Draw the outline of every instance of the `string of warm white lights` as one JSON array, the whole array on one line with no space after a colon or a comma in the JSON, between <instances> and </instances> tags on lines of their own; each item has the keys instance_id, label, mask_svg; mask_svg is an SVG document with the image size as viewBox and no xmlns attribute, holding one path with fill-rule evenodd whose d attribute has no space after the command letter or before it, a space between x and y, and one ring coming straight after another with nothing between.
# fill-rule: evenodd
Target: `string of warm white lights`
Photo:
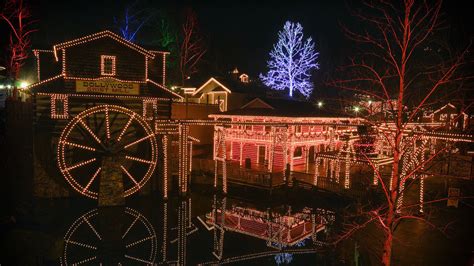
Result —
<instances>
[{"instance_id":1,"label":"string of warm white lights","mask_svg":"<svg viewBox=\"0 0 474 266\"><path fill-rule=\"evenodd\" d=\"M168 197L168 163L169 165L168 158L168 137L167 135L163 135L162 139L163 155L163 196L166 200Z\"/></svg>"},{"instance_id":2,"label":"string of warm white lights","mask_svg":"<svg viewBox=\"0 0 474 266\"><path fill-rule=\"evenodd\" d=\"M162 261L163 263L166 262L167 258L167 252L168 232L168 203L165 201L163 204L163 233L162 237L163 237L162 247L161 252L162 250Z\"/></svg>"},{"instance_id":3,"label":"string of warm white lights","mask_svg":"<svg viewBox=\"0 0 474 266\"><path fill-rule=\"evenodd\" d=\"M68 108L69 110L68 101L68 96L64 95L57 94L53 94L50 99L51 103L51 118L54 119L67 119L69 115ZM57 105L60 104L62 108L61 112L58 112L59 107L58 109Z\"/></svg>"},{"instance_id":4,"label":"string of warm white lights","mask_svg":"<svg viewBox=\"0 0 474 266\"><path fill-rule=\"evenodd\" d=\"M106 30L101 32L96 33L79 38L69 41L64 42L53 46L53 50L55 55L56 61L58 61L57 52L59 50L63 50L70 47L79 45L88 42L102 38L107 37L111 38L118 42L127 46L132 49L154 59L155 55L154 54L133 43L128 41L116 34L110 31Z\"/></svg>"},{"instance_id":5,"label":"string of warm white lights","mask_svg":"<svg viewBox=\"0 0 474 266\"><path fill-rule=\"evenodd\" d=\"M115 76L116 74L116 56L110 55L101 55L101 59L100 68L101 75L106 76ZM110 64L110 70L108 66L108 65Z\"/></svg>"},{"instance_id":6,"label":"string of warm white lights","mask_svg":"<svg viewBox=\"0 0 474 266\"><path fill-rule=\"evenodd\" d=\"M104 144L97 134L84 122L89 116L93 116L98 113L103 113L106 120L104 123L107 124L108 117L110 112L118 113L128 117L128 121L125 127L121 131L117 139L120 141L126 130L132 122L144 129L145 136L129 143L124 147L125 149L142 142L146 140L150 150L147 158L139 158L128 155L124 158L141 163L148 164L146 173L137 178L122 166L121 167L125 174L133 181L134 185L124 190L124 196L128 196L139 190L149 179L155 168L157 160L157 152L158 148L156 142L155 135L150 127L143 118L127 108L113 105L100 105L86 110L80 113L69 122L61 134L59 139L57 152L58 154L58 166L67 181L75 190L84 195L91 198L96 199L99 194L95 191L91 191L90 187L92 182L95 180L100 170L95 169L89 172L95 172L85 185L78 181L85 179L70 171L88 165L96 161L96 158L70 165L66 157L66 147L89 150L93 155L97 148L93 145L86 145L75 143L69 140L71 133L77 131L79 127L84 128L100 147ZM109 128L106 138L112 138L111 134L112 130ZM73 148L72 153L76 151Z\"/></svg>"},{"instance_id":7,"label":"string of warm white lights","mask_svg":"<svg viewBox=\"0 0 474 266\"><path fill-rule=\"evenodd\" d=\"M163 58L162 61L162 82L163 86L166 86L166 53L162 53Z\"/></svg>"},{"instance_id":8,"label":"string of warm white lights","mask_svg":"<svg viewBox=\"0 0 474 266\"><path fill-rule=\"evenodd\" d=\"M162 98L150 97L142 96L120 95L111 95L89 94L82 94L64 93L60 94L50 93L43 93L39 92L35 95L42 96L48 96L50 97L54 95L65 96L69 98L73 97L76 98L89 98L110 99L116 99L137 100L148 100L153 101L153 100L165 102L169 102L169 98ZM57 78L61 77L62 76L57 76ZM35 85L34 83L32 86Z\"/></svg>"},{"instance_id":9,"label":"string of warm white lights","mask_svg":"<svg viewBox=\"0 0 474 266\"><path fill-rule=\"evenodd\" d=\"M41 70L40 59L41 53L53 53L53 50L35 49L33 49L33 53L36 59L37 69L37 80L40 81L41 81Z\"/></svg>"}]
</instances>

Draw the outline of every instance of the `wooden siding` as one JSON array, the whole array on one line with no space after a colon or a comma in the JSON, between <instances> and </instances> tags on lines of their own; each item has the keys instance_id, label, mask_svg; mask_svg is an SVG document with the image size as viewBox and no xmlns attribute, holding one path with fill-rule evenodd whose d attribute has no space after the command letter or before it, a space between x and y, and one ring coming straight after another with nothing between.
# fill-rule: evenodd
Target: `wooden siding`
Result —
<instances>
[{"instance_id":1,"label":"wooden siding","mask_svg":"<svg viewBox=\"0 0 474 266\"><path fill-rule=\"evenodd\" d=\"M139 81L145 81L146 77L145 70L145 55L142 54L108 37L101 38L64 49L66 53L66 75L68 76L84 78L96 78L101 77L101 55L107 55L116 56L116 73L114 77L122 80ZM160 80L156 81L161 84Z\"/></svg>"}]
</instances>

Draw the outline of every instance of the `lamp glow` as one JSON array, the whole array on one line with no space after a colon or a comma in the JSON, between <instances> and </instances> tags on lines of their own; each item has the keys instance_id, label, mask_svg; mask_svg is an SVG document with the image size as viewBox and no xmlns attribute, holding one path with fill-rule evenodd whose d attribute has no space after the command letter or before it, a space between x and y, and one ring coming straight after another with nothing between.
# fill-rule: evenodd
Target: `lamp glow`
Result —
<instances>
[{"instance_id":1,"label":"lamp glow","mask_svg":"<svg viewBox=\"0 0 474 266\"><path fill-rule=\"evenodd\" d=\"M24 81L21 81L19 84L19 88L24 89L29 86L28 82Z\"/></svg>"}]
</instances>

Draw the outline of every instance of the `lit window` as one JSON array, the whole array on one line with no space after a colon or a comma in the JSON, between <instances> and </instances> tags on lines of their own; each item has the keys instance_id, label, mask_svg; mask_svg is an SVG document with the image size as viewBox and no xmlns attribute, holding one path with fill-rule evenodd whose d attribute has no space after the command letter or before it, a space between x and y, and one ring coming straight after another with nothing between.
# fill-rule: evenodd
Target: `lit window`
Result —
<instances>
[{"instance_id":1,"label":"lit window","mask_svg":"<svg viewBox=\"0 0 474 266\"><path fill-rule=\"evenodd\" d=\"M112 76L114 76L116 73L116 58L115 56L103 55L101 57L101 75Z\"/></svg>"},{"instance_id":2,"label":"lit window","mask_svg":"<svg viewBox=\"0 0 474 266\"><path fill-rule=\"evenodd\" d=\"M54 119L67 119L68 117L68 100L67 96L63 95L53 94L55 95L51 95L51 118Z\"/></svg>"},{"instance_id":3,"label":"lit window","mask_svg":"<svg viewBox=\"0 0 474 266\"><path fill-rule=\"evenodd\" d=\"M242 74L241 76L240 74L240 78L239 76L241 82L246 83L250 82L249 81L249 78L247 74Z\"/></svg>"}]
</instances>

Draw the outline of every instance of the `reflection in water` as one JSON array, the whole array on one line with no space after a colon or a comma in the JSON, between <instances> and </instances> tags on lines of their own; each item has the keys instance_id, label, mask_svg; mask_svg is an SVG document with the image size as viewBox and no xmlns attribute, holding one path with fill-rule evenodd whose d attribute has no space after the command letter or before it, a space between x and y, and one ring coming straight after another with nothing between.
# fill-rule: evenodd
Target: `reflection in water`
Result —
<instances>
[{"instance_id":1,"label":"reflection in water","mask_svg":"<svg viewBox=\"0 0 474 266\"><path fill-rule=\"evenodd\" d=\"M267 246L273 249L274 251L251 254L247 254L231 258L226 258L224 262L237 262L262 257L274 255L277 263L287 262L291 262L293 256L288 252L282 250L294 250L299 253L305 251L294 249L300 247L305 246L305 241L311 239L312 243L317 245L323 243L317 240L318 233L325 230L328 225L333 223L335 219L335 213L327 210L319 209L314 210L311 208L305 207L300 211L293 212L291 206L285 206L277 210L273 209L259 210L253 207L243 206L239 206L237 202L228 207L226 196L220 200L214 194L214 201L212 211L206 214L204 219L197 217L201 222L209 231L213 231L214 242L213 249L213 255L221 262L224 256L224 236L225 232L234 232L260 239L265 240ZM306 250L308 252L315 252L314 247Z\"/></svg>"},{"instance_id":2,"label":"reflection in water","mask_svg":"<svg viewBox=\"0 0 474 266\"><path fill-rule=\"evenodd\" d=\"M335 216L334 212L317 208L284 205L262 208L241 200L215 195L211 197L194 195L192 199L198 201L193 205L191 197L183 198L174 198L161 202L143 202L147 216L131 208L125 207L110 207L91 210L78 218L69 227L64 237L64 248L61 260L62 265L98 264L107 265L129 265L168 264L181 265L243 263L250 260L262 260L279 264L288 264L294 262L294 256L298 254L316 254L323 243L327 228L334 223Z\"/></svg>"},{"instance_id":3,"label":"reflection in water","mask_svg":"<svg viewBox=\"0 0 474 266\"><path fill-rule=\"evenodd\" d=\"M116 265L121 264L127 265L131 263L152 264L155 260L157 249L157 238L152 225L145 217L136 210L126 207L95 209L86 213L77 219L69 228L64 238L64 251L61 260L61 265L78 265L86 263L102 263L107 265L112 264Z\"/></svg>"},{"instance_id":4,"label":"reflection in water","mask_svg":"<svg viewBox=\"0 0 474 266\"><path fill-rule=\"evenodd\" d=\"M293 254L289 253L282 253L275 255L275 261L278 265L281 264L288 264L292 262L293 260ZM306 240L303 240L294 244L297 247L302 247L306 245Z\"/></svg>"}]
</instances>

